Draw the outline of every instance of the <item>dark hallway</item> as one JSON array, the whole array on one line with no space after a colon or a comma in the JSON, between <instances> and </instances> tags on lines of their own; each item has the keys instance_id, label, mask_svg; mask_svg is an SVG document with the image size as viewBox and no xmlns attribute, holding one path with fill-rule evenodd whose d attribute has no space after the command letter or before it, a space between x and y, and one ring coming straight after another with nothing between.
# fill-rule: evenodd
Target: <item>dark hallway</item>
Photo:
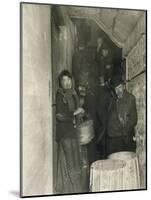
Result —
<instances>
[{"instance_id":1,"label":"dark hallway","mask_svg":"<svg viewBox=\"0 0 151 200\"><path fill-rule=\"evenodd\" d=\"M72 18L72 21L75 26L76 30L76 46L75 50L73 54L72 65L72 71L75 81L76 89L79 94L83 92L85 91L85 96L82 98L82 93L81 95L81 103L83 99L83 105L82 105L87 112L90 116L94 123L95 131L95 140L93 146L92 143L88 144L88 151L90 148L90 163L98 159L105 159L107 155L105 151L106 147L105 146L106 141L105 140L105 121L110 100L112 97L110 90L112 79L115 77L121 77L126 75L123 74L122 61L122 49L116 46L113 42L107 35L95 22L90 19ZM102 49L107 49L108 54L105 60L102 54ZM99 77L103 75L105 79L103 84L106 86L100 86L100 82ZM109 65L113 69L106 69L105 67ZM100 47L99 40L103 41ZM98 138L102 141L100 145ZM92 150L93 147L97 150ZM80 91L82 88L84 91ZM101 140L102 136L103 140Z\"/></svg>"},{"instance_id":2,"label":"dark hallway","mask_svg":"<svg viewBox=\"0 0 151 200\"><path fill-rule=\"evenodd\" d=\"M52 28L52 49L53 54L52 58L53 66L52 64L53 76L53 88L55 88L53 97L54 99L54 104L56 104L55 93L58 87L56 83L57 77L62 70L66 69L72 72L75 88L79 98L80 105L85 111L85 116L82 120L93 120L94 138L86 145L81 146L82 164L83 175L82 182L84 188L84 192L89 192L89 176L91 164L98 160L103 160L108 158L108 141L107 132L108 114L111 103L115 95L115 92L113 87L114 81L119 79L124 81L128 90L129 88L130 77L128 77L128 71L132 66L128 65L128 59L126 59L128 53L126 41L128 40L132 31L132 27L138 23L141 13L137 12L134 14L129 11L128 15L123 11L102 9L102 12L96 9L88 9L72 7L57 6L52 8L52 15L53 19ZM128 25L129 15L133 14L133 20ZM54 166L57 165L57 155L54 153ZM54 151L55 153L57 151L58 145L54 142ZM120 25L123 23L127 23L127 28ZM101 24L106 23L106 28ZM54 118L54 128L56 122ZM56 111L54 107L54 116ZM134 147L134 151L136 151L136 147ZM57 170L55 166L53 170ZM122 22L119 24L119 19ZM54 181L56 177L54 174ZM136 141L138 144L139 140Z\"/></svg>"}]
</instances>

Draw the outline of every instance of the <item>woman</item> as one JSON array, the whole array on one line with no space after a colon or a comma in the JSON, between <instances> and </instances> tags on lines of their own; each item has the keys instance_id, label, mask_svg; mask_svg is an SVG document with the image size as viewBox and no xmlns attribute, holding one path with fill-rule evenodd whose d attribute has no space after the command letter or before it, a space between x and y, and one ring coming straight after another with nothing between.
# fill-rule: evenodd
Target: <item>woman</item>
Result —
<instances>
[{"instance_id":1,"label":"woman","mask_svg":"<svg viewBox=\"0 0 151 200\"><path fill-rule=\"evenodd\" d=\"M59 88L57 92L56 99L56 116L57 120L56 133L59 150L58 148L58 159L57 182L57 193L78 193L82 192L82 175L81 168L82 166L80 154L80 146L78 142L76 130L74 122L75 121L74 116L79 113L84 111L83 110L79 108L79 103L77 95L73 87L73 80L71 74L66 70L65 70L60 74L59 79Z\"/></svg>"}]
</instances>

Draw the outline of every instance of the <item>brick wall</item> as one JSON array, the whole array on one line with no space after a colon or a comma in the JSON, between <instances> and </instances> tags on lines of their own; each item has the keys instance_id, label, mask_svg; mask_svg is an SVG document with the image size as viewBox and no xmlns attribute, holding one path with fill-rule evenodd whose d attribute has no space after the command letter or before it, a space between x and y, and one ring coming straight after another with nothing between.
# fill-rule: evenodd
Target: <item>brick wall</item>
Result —
<instances>
[{"instance_id":1,"label":"brick wall","mask_svg":"<svg viewBox=\"0 0 151 200\"><path fill-rule=\"evenodd\" d=\"M145 188L146 186L146 173L145 175L146 169L146 33L145 22L146 18L145 13L144 13L139 20L136 26L128 38L125 44L123 51L123 56L126 57L126 67L127 75L126 79L130 81L127 84L127 90L134 94L136 98L137 111L138 115L138 121L135 129L136 131L137 154L139 159L140 169L141 184L141 188Z\"/></svg>"}]
</instances>

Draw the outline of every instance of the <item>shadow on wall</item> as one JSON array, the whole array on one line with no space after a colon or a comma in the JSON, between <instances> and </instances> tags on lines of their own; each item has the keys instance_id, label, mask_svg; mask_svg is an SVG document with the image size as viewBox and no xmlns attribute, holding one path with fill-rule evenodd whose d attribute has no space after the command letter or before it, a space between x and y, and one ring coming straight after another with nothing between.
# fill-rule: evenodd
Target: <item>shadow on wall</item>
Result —
<instances>
[{"instance_id":1,"label":"shadow on wall","mask_svg":"<svg viewBox=\"0 0 151 200\"><path fill-rule=\"evenodd\" d=\"M9 191L10 194L14 196L19 198L20 196L20 195L19 191L15 190L11 190L13 191Z\"/></svg>"}]
</instances>

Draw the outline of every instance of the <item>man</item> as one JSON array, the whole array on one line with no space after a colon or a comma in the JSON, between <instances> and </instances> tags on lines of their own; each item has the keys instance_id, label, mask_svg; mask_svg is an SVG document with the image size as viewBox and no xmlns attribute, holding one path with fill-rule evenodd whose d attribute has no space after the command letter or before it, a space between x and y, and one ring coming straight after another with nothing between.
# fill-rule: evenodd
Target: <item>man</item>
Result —
<instances>
[{"instance_id":1,"label":"man","mask_svg":"<svg viewBox=\"0 0 151 200\"><path fill-rule=\"evenodd\" d=\"M106 82L110 82L111 78L112 80L113 66L113 61L111 53L109 50L109 47L105 44L103 44L102 47L102 51L101 51L102 53L100 57L100 59L98 67L98 71L100 83L101 85Z\"/></svg>"},{"instance_id":2,"label":"man","mask_svg":"<svg viewBox=\"0 0 151 200\"><path fill-rule=\"evenodd\" d=\"M115 97L112 98L109 108L108 118L107 137L107 153L110 154L114 152L125 151L134 151L135 153L136 147L135 143L133 139L134 135L134 128L137 123L137 114L135 97L133 95L126 91L125 86L123 81L116 77L115 77L113 81L113 85L115 90Z\"/></svg>"},{"instance_id":3,"label":"man","mask_svg":"<svg viewBox=\"0 0 151 200\"><path fill-rule=\"evenodd\" d=\"M97 39L97 43L96 52L95 59L98 64L100 57L101 53L102 54L101 50L102 52L103 39L100 35Z\"/></svg>"},{"instance_id":4,"label":"man","mask_svg":"<svg viewBox=\"0 0 151 200\"><path fill-rule=\"evenodd\" d=\"M76 48L75 52L73 56L72 63L72 71L75 81L75 85L77 90L78 88L81 83L81 74L82 76L85 72L86 71L86 67L87 67L85 63L86 63L86 53L84 43L81 43L77 49ZM85 77L84 78L85 80Z\"/></svg>"},{"instance_id":5,"label":"man","mask_svg":"<svg viewBox=\"0 0 151 200\"><path fill-rule=\"evenodd\" d=\"M100 65L100 61L102 56L102 47L104 43L103 38L104 37L99 36L97 39L97 46L96 47L94 61L95 61L97 73L99 72Z\"/></svg>"},{"instance_id":6,"label":"man","mask_svg":"<svg viewBox=\"0 0 151 200\"><path fill-rule=\"evenodd\" d=\"M109 46L108 48L107 44L103 43L101 49L101 53L99 58L99 62L97 66L98 68L99 83L97 99L97 117L98 121L97 128L97 149L99 157L99 159L105 159L107 155L106 154L106 139L107 125L108 113L108 109L112 95L112 90L110 86L110 81L112 76L113 66L112 57L109 51Z\"/></svg>"}]
</instances>

